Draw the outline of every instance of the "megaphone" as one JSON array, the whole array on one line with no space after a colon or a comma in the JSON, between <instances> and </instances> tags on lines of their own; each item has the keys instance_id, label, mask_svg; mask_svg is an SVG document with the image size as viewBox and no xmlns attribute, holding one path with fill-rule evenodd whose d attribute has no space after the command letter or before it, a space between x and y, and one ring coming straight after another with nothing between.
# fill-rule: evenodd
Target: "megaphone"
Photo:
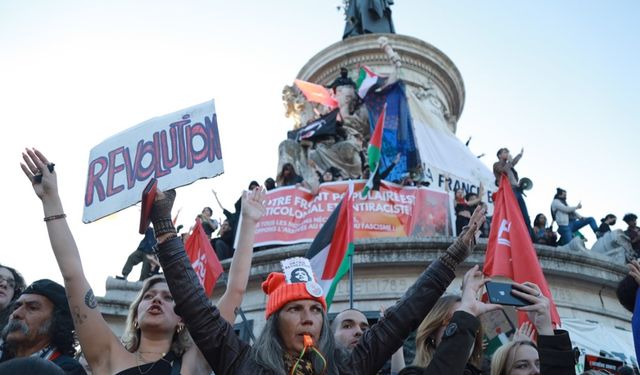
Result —
<instances>
[{"instance_id":1,"label":"megaphone","mask_svg":"<svg viewBox=\"0 0 640 375\"><path fill-rule=\"evenodd\" d=\"M531 190L533 187L533 183L531 179L524 177L522 178L521 178L518 185L521 190L526 191Z\"/></svg>"}]
</instances>

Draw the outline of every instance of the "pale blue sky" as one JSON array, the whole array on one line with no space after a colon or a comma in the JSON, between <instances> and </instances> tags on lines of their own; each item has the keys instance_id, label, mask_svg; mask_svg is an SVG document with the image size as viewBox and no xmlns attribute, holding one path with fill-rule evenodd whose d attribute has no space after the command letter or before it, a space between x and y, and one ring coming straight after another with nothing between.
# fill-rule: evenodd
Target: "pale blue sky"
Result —
<instances>
[{"instance_id":1,"label":"pale blue sky","mask_svg":"<svg viewBox=\"0 0 640 375\"><path fill-rule=\"evenodd\" d=\"M184 207L181 218L187 224L205 204L216 208L209 189L217 188L225 205L230 207L251 178L262 181L276 172L277 146L291 126L281 103L282 86L291 84L300 68L316 53L341 38L344 18L335 8L341 1L93 1L0 1L0 113L9 135L1 138L4 210L0 224L9 231L0 262L19 268L30 281L43 277L61 280L50 250L39 204L18 166L23 146L38 146L57 163L62 195L91 283L99 296L103 293L106 276L118 274L128 254L137 246L137 208L130 208L112 218L84 226L80 221L89 149L104 139L142 121L214 98L218 110L226 174L214 180L202 181L179 191L178 207ZM527 200L531 214L547 211L557 185L569 190L569 203L584 202L582 213L599 219L608 213L640 212L634 192L639 183L638 162L637 89L640 85L640 1L397 1L392 10L397 32L426 40L447 54L460 70L466 86L466 104L458 125L458 136L464 141L472 134L471 148L490 167L497 149L505 146L516 152L524 145L525 153L519 168L520 174L531 178L535 185Z\"/></svg>"}]
</instances>

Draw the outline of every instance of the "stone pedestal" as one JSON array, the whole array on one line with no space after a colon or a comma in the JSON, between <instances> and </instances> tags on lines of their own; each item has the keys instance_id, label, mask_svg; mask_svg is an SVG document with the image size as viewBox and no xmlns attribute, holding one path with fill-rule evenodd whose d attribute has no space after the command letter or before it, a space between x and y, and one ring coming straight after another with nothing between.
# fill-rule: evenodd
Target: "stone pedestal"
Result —
<instances>
[{"instance_id":1,"label":"stone pedestal","mask_svg":"<svg viewBox=\"0 0 640 375\"><path fill-rule=\"evenodd\" d=\"M347 68L350 76L355 80L358 75L359 65L368 65L376 74L389 75L395 67L379 43L379 38L382 36L388 39L389 46L399 55L399 60L401 65L399 78L405 81L409 89L413 90L421 97L432 97L439 103L434 103L441 111L446 120L450 130L455 134L457 126L457 121L463 110L465 99L465 89L461 74L453 62L440 50L428 43L413 37L396 34L367 34L340 41L325 48L310 59L297 75L298 79L328 86L339 76L341 67Z\"/></svg>"},{"instance_id":2,"label":"stone pedestal","mask_svg":"<svg viewBox=\"0 0 640 375\"><path fill-rule=\"evenodd\" d=\"M595 254L565 251L545 246L536 246L537 253L561 316L598 321L606 326L630 329L630 314L618 303L615 293L616 284L627 273L624 266L612 263L605 257ZM394 238L357 240L354 261L354 285L355 307L366 312L378 312L381 305L389 306L399 298L415 280L420 273L450 245L453 238ZM272 249L254 254L249 283L242 307L255 335L259 335L265 322L264 315L266 298L260 286L270 272L280 271L280 260L294 256L303 256L310 245L306 244ZM107 281L107 294L99 300L100 309L116 334L120 334L124 328L128 306L141 287L141 282L131 283L110 278ZM481 242L470 257L461 265L456 273L457 277L448 289L447 293L459 293L462 277L469 268L476 264L483 264L486 243ZM339 284L330 313L338 312L348 307L349 288L347 276ZM219 299L226 287L221 279L214 292L213 304ZM226 272L231 262L227 260L223 262ZM235 323L243 323L240 315Z\"/></svg>"}]
</instances>

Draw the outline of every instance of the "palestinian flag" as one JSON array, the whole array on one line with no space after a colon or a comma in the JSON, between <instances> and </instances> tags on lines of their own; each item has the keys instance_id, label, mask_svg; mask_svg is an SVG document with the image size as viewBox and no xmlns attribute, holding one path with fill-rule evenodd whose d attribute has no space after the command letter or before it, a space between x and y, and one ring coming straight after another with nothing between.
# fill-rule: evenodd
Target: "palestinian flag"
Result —
<instances>
[{"instance_id":1,"label":"palestinian flag","mask_svg":"<svg viewBox=\"0 0 640 375\"><path fill-rule=\"evenodd\" d=\"M381 77L372 72L367 66L363 65L360 68L359 75L356 83L356 87L357 93L360 98L364 98L370 90L374 89L374 90L384 85L386 78Z\"/></svg>"},{"instance_id":2,"label":"palestinian flag","mask_svg":"<svg viewBox=\"0 0 640 375\"><path fill-rule=\"evenodd\" d=\"M362 197L366 196L369 190L373 188L375 174L378 172L381 156L382 138L384 127L386 108L386 102L381 112L369 142L367 154L368 154L368 162L370 173L370 177L362 191Z\"/></svg>"},{"instance_id":3,"label":"palestinian flag","mask_svg":"<svg viewBox=\"0 0 640 375\"><path fill-rule=\"evenodd\" d=\"M306 256L310 261L317 282L321 285L328 309L332 301L337 285L340 280L350 269L349 255L353 255L354 251L353 237L354 235L353 227L352 196L352 187L335 209L323 226L311 244Z\"/></svg>"}]
</instances>

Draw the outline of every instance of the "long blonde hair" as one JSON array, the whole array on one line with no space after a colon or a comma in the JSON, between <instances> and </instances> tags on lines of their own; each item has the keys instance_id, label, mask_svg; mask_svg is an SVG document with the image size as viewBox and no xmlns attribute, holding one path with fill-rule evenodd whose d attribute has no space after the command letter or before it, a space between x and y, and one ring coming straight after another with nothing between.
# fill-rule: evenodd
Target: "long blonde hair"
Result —
<instances>
[{"instance_id":1,"label":"long blonde hair","mask_svg":"<svg viewBox=\"0 0 640 375\"><path fill-rule=\"evenodd\" d=\"M162 276L156 275L145 280L141 290L135 299L130 305L124 333L122 337L122 341L126 349L130 352L135 352L138 348L140 344L141 329L136 326L136 321L139 305L145 293L155 285L161 283L166 283L166 279ZM179 330L177 329L173 336L171 347L171 351L177 355L180 356L191 346L192 342L189 334L186 328Z\"/></svg>"},{"instance_id":2,"label":"long blonde hair","mask_svg":"<svg viewBox=\"0 0 640 375\"><path fill-rule=\"evenodd\" d=\"M416 353L413 366L427 367L433 358L436 350L435 336L436 332L448 322L452 316L451 310L455 304L461 301L461 297L457 295L448 295L440 298L419 326L416 335ZM475 367L480 367L482 358L482 339L483 333L481 325L479 330L476 334L473 350L469 360Z\"/></svg>"},{"instance_id":3,"label":"long blonde hair","mask_svg":"<svg viewBox=\"0 0 640 375\"><path fill-rule=\"evenodd\" d=\"M494 353L491 362L491 370L490 375L508 375L509 370L514 361L515 352L520 347L524 345L529 345L537 350L537 346L532 341L526 340L522 340L518 341L512 341L500 347Z\"/></svg>"}]
</instances>

